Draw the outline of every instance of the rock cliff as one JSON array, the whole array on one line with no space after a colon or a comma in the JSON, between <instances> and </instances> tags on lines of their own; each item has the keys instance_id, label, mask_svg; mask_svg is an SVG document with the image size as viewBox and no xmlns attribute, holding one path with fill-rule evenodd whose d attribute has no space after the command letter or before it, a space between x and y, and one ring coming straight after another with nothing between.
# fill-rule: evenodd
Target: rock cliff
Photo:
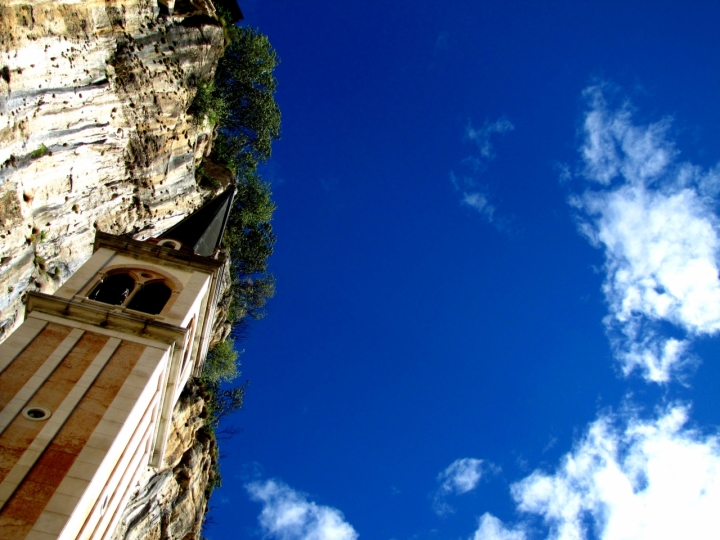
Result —
<instances>
[{"instance_id":1,"label":"rock cliff","mask_svg":"<svg viewBox=\"0 0 720 540\"><path fill-rule=\"evenodd\" d=\"M201 528L207 504L207 486L214 474L217 456L216 440L203 427L203 418L208 414L198 386L190 382L185 389L174 411L172 427L163 467L158 474L149 474L141 481L126 507L112 540L178 539L189 540L199 538Z\"/></svg>"},{"instance_id":2,"label":"rock cliff","mask_svg":"<svg viewBox=\"0 0 720 540\"><path fill-rule=\"evenodd\" d=\"M196 186L194 167L209 148L211 133L186 114L196 80L211 76L223 48L223 30L213 18L212 4L177 4L171 17L153 0L113 0L0 2L0 292L0 339L21 322L23 292L31 289L51 293L89 257L96 229L116 234L133 233L138 239L154 235L181 219L208 195Z\"/></svg>"},{"instance_id":3,"label":"rock cliff","mask_svg":"<svg viewBox=\"0 0 720 540\"><path fill-rule=\"evenodd\" d=\"M22 0L0 0L0 341L22 321L24 292L32 289L52 293L90 256L96 229L115 234L129 233L140 239L159 234L201 204L212 193L197 186L194 168L210 149L212 131L186 114L197 81L211 77L223 49L223 31L208 0L158 3L154 0ZM202 429L205 404L196 387L190 384L176 407L168 453L162 470L142 479L113 538L198 538L206 504L206 486L211 476L216 453L214 439ZM218 325L216 340L229 330Z\"/></svg>"}]
</instances>

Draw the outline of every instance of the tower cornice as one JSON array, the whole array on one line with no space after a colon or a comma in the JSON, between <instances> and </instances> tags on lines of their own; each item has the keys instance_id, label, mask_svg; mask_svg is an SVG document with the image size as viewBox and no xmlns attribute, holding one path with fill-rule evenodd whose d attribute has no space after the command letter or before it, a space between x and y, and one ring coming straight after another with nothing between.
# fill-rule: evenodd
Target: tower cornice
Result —
<instances>
[{"instance_id":1,"label":"tower cornice","mask_svg":"<svg viewBox=\"0 0 720 540\"><path fill-rule=\"evenodd\" d=\"M167 264L176 264L185 268L189 267L214 273L220 269L225 262L225 254L219 251L216 257L201 256L184 250L177 250L171 247L155 244L145 241L139 241L123 236L119 236L97 231L95 239L94 252L103 247L119 252L135 256L135 257L153 262L160 260Z\"/></svg>"},{"instance_id":2,"label":"tower cornice","mask_svg":"<svg viewBox=\"0 0 720 540\"><path fill-rule=\"evenodd\" d=\"M151 316L146 317L118 310L115 306L105 306L63 298L42 293L35 291L28 293L26 310L28 314L35 311L57 316L102 328L118 331L167 344L173 344L182 348L188 329L156 320Z\"/></svg>"}]
</instances>

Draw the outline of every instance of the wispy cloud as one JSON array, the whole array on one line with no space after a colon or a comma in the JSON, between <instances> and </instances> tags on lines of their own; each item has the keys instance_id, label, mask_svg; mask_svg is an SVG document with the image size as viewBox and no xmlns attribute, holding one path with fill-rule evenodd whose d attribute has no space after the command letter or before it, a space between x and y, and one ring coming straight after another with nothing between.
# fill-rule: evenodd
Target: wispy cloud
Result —
<instances>
[{"instance_id":1,"label":"wispy cloud","mask_svg":"<svg viewBox=\"0 0 720 540\"><path fill-rule=\"evenodd\" d=\"M446 59L451 48L451 35L447 32L444 31L439 33L435 41L432 51L431 59L428 68L431 70L436 70L441 67Z\"/></svg>"},{"instance_id":2,"label":"wispy cloud","mask_svg":"<svg viewBox=\"0 0 720 540\"><path fill-rule=\"evenodd\" d=\"M511 131L515 129L514 125L504 116L493 122L486 121L482 127L478 129L475 128L469 123L466 129L466 137L471 141L476 144L481 157L487 160L493 159L495 154L491 139L491 136L495 134L503 134Z\"/></svg>"},{"instance_id":3,"label":"wispy cloud","mask_svg":"<svg viewBox=\"0 0 720 540\"><path fill-rule=\"evenodd\" d=\"M494 205L490 204L488 200L487 195L481 192L475 192L471 193L463 193L462 202L467 205L476 210L490 222L493 222L493 218L495 211Z\"/></svg>"},{"instance_id":4,"label":"wispy cloud","mask_svg":"<svg viewBox=\"0 0 720 540\"><path fill-rule=\"evenodd\" d=\"M607 105L600 86L585 91L589 106L585 117L580 175L594 186L569 201L578 212L581 232L596 246L603 249L606 257L604 290L610 310L604 321L625 375L638 368L647 382L670 382L692 358L687 351L695 337L715 334L720 328L720 284L718 280L718 219L714 212L719 185L717 168L708 171L689 163L679 162L668 119L646 125L635 125L628 103L614 110ZM490 514L483 515L472 540L523 540L536 535L529 516L540 516L552 540L600 539L715 538L720 526L720 437L687 427L689 406L675 403L658 410L651 418L642 418L639 412L627 406L621 414L602 413L553 472L537 470L510 489L525 522L509 527Z\"/></svg>"},{"instance_id":5,"label":"wispy cloud","mask_svg":"<svg viewBox=\"0 0 720 540\"><path fill-rule=\"evenodd\" d=\"M442 472L438 476L438 481L442 483L440 489L443 493L460 495L475 489L482 476L483 470L483 460L472 458L463 458L455 461Z\"/></svg>"},{"instance_id":6,"label":"wispy cloud","mask_svg":"<svg viewBox=\"0 0 720 540\"><path fill-rule=\"evenodd\" d=\"M451 505L446 502L446 498L451 495L461 495L466 493L475 489L486 471L494 471L495 467L490 464L484 464L483 460L472 458L462 458L456 460L438 475L437 479L440 484L439 488L435 494L433 501L433 509L439 515L445 515L454 511Z\"/></svg>"},{"instance_id":7,"label":"wispy cloud","mask_svg":"<svg viewBox=\"0 0 720 540\"><path fill-rule=\"evenodd\" d=\"M461 192L461 203L477 211L489 222L501 230L507 229L508 219L498 219L496 215L496 206L490 202L489 190L479 184L479 179L495 156L492 140L492 135L503 134L513 130L514 126L507 118L502 117L493 122L486 121L481 128L476 128L469 122L465 132L465 139L473 143L476 148L477 152L463 159L461 163L463 168L468 172L464 174L457 174L451 170L450 179L456 190Z\"/></svg>"},{"instance_id":8,"label":"wispy cloud","mask_svg":"<svg viewBox=\"0 0 720 540\"><path fill-rule=\"evenodd\" d=\"M304 494L294 490L282 482L270 479L265 481L257 481L244 485L253 500L262 503L263 508L259 517L259 522L265 537L281 540L357 540L358 534L350 524L346 522L342 513L337 509L308 501Z\"/></svg>"},{"instance_id":9,"label":"wispy cloud","mask_svg":"<svg viewBox=\"0 0 720 540\"><path fill-rule=\"evenodd\" d=\"M707 171L688 163L677 163L678 152L669 137L670 122L666 119L647 125L634 125L628 106L613 110L607 106L600 87L592 87L586 91L590 106L584 125L584 142L581 149L584 177L600 188L572 197L570 202L579 212L582 233L596 246L604 249L606 258L604 291L611 311L605 321L615 350L626 375L638 367L646 379L655 382L666 382L693 358L687 352L695 336L714 334L720 329L720 283L718 279L719 221L713 210L714 201L708 197L717 194L718 174L716 170ZM660 327L663 322L675 325L674 336Z\"/></svg>"},{"instance_id":10,"label":"wispy cloud","mask_svg":"<svg viewBox=\"0 0 720 540\"><path fill-rule=\"evenodd\" d=\"M450 50L450 34L447 32L442 32L437 36L434 47L434 51L437 55L438 52Z\"/></svg>"}]
</instances>

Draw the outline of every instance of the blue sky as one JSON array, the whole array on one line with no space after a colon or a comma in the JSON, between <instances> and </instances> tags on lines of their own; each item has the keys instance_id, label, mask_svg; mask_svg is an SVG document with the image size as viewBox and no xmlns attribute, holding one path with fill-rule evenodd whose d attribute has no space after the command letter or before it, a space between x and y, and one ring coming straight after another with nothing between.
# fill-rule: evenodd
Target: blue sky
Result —
<instances>
[{"instance_id":1,"label":"blue sky","mask_svg":"<svg viewBox=\"0 0 720 540\"><path fill-rule=\"evenodd\" d=\"M279 284L266 319L252 325L243 356L243 377L251 380L244 409L230 422L242 431L222 444L224 485L213 495L207 538L304 540L401 539L516 540L542 538L710 538L720 527L720 444L719 440L720 220L717 214L720 189L720 79L717 25L720 9L715 3L609 2L326 2L250 1L241 3L247 23L267 34L280 55L278 99L283 113L283 133L263 174L272 184L278 207L274 224L279 239L270 264Z\"/></svg>"}]
</instances>

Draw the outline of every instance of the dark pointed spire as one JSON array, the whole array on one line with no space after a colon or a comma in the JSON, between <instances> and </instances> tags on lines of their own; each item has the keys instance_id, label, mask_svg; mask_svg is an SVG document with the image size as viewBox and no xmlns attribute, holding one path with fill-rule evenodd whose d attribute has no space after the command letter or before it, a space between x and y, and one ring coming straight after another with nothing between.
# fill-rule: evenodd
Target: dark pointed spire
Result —
<instances>
[{"instance_id":1,"label":"dark pointed spire","mask_svg":"<svg viewBox=\"0 0 720 540\"><path fill-rule=\"evenodd\" d=\"M220 245L232 206L232 203L236 190L232 184L227 189L158 237L160 239L174 240L180 242L183 246L191 248L196 254L204 256L212 256Z\"/></svg>"}]
</instances>

